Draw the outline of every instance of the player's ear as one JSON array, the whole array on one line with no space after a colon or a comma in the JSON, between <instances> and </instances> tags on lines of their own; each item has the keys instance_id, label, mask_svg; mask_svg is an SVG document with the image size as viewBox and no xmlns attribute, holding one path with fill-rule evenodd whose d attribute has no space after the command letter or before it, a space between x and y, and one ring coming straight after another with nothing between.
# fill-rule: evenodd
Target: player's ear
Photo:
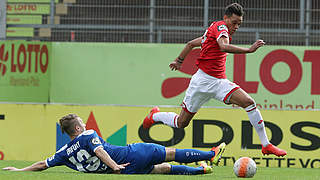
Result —
<instances>
[{"instance_id":1,"label":"player's ear","mask_svg":"<svg viewBox=\"0 0 320 180\"><path fill-rule=\"evenodd\" d=\"M227 14L226 16L225 14L223 18L224 20L225 22L228 18Z\"/></svg>"},{"instance_id":2,"label":"player's ear","mask_svg":"<svg viewBox=\"0 0 320 180\"><path fill-rule=\"evenodd\" d=\"M75 131L77 132L81 131L81 127L79 125L75 125Z\"/></svg>"}]
</instances>

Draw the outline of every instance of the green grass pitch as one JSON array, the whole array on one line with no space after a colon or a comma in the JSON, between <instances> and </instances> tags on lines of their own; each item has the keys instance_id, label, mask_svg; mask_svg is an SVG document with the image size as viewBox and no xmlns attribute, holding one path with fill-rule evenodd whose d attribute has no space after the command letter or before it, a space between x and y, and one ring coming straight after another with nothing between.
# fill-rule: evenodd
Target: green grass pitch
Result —
<instances>
[{"instance_id":1,"label":"green grass pitch","mask_svg":"<svg viewBox=\"0 0 320 180\"><path fill-rule=\"evenodd\" d=\"M162 180L180 180L193 179L210 180L239 179L234 175L232 167L214 167L214 174L198 175L194 176L182 175L129 175L107 174L97 174L81 173L68 168L64 166L51 168L47 170L40 172L8 172L1 169L8 166L14 166L20 168L27 166L33 163L28 161L10 161L0 160L0 180L64 180L82 180L80 179L89 180L110 180L108 179L117 180L123 179L128 180L139 180L143 179ZM250 179L269 180L277 179L282 180L311 180L320 179L320 168L312 169L284 168L268 168L258 167L256 175Z\"/></svg>"}]
</instances>

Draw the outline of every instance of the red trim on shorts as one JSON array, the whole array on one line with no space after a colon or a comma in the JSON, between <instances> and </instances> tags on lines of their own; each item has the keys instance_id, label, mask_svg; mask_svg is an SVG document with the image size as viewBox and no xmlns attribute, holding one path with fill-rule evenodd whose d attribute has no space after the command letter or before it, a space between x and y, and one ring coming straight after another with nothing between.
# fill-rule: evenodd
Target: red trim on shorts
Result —
<instances>
[{"instance_id":1,"label":"red trim on shorts","mask_svg":"<svg viewBox=\"0 0 320 180\"><path fill-rule=\"evenodd\" d=\"M227 104L226 101L232 93L240 88L241 87L236 87L234 88L227 94L223 100L224 103Z\"/></svg>"},{"instance_id":2,"label":"red trim on shorts","mask_svg":"<svg viewBox=\"0 0 320 180\"><path fill-rule=\"evenodd\" d=\"M186 105L183 101L182 104L182 109L186 112L193 115L197 113L195 112L196 113L190 112L186 107Z\"/></svg>"},{"instance_id":3,"label":"red trim on shorts","mask_svg":"<svg viewBox=\"0 0 320 180\"><path fill-rule=\"evenodd\" d=\"M174 118L174 125L177 129L178 127L176 123L176 121L178 116L177 114Z\"/></svg>"}]
</instances>

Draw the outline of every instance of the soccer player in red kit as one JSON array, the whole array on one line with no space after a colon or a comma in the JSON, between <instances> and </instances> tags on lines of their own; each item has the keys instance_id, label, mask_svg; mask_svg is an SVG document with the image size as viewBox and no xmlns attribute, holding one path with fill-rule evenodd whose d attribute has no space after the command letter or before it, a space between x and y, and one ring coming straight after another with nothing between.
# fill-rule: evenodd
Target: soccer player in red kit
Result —
<instances>
[{"instance_id":1,"label":"soccer player in red kit","mask_svg":"<svg viewBox=\"0 0 320 180\"><path fill-rule=\"evenodd\" d=\"M187 126L201 106L212 98L223 102L226 104L234 104L243 108L247 113L251 123L254 127L261 141L263 154L273 154L277 156L282 156L286 155L286 151L278 148L270 143L266 134L264 123L259 110L257 109L255 101L242 89L237 85L226 79L226 59L227 53L252 53L265 44L263 40L258 40L249 48L240 47L230 44L232 37L231 37L237 30L242 22L244 13L242 6L237 3L234 3L226 7L224 16L224 20L215 22L211 24L202 37L197 38L188 42L178 57L169 65L172 70L176 70L180 69L184 59L193 48L201 46L200 56L197 60L198 71L193 75L182 104L182 109L180 115L172 112L160 112L159 107L154 107L144 120L143 125L144 128L150 128L154 122L161 122L169 126L177 128L183 128Z\"/></svg>"}]
</instances>

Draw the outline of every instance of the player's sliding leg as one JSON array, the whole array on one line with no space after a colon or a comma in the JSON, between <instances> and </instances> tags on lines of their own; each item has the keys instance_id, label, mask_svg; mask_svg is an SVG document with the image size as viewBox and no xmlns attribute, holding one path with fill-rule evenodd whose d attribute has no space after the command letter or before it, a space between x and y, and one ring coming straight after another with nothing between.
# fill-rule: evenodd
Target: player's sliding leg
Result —
<instances>
[{"instance_id":1,"label":"player's sliding leg","mask_svg":"<svg viewBox=\"0 0 320 180\"><path fill-rule=\"evenodd\" d=\"M193 175L204 174L208 174L213 172L212 167L208 166L205 167L201 166L197 167L193 167L182 165L171 165L171 172L170 170L169 174L182 175Z\"/></svg>"},{"instance_id":2,"label":"player's sliding leg","mask_svg":"<svg viewBox=\"0 0 320 180\"><path fill-rule=\"evenodd\" d=\"M176 149L175 154L175 156L173 160L174 161L182 163L188 163L201 161L206 160L211 160L215 155L215 151L202 151L194 149Z\"/></svg>"},{"instance_id":3,"label":"player's sliding leg","mask_svg":"<svg viewBox=\"0 0 320 180\"><path fill-rule=\"evenodd\" d=\"M226 144L225 143L221 143L218 147L214 147L209 151L204 151L193 149L180 149L170 148L166 148L166 156L165 161L174 161L182 163L188 163L202 161L207 160L212 162L213 164L218 165L219 162L225 149Z\"/></svg>"},{"instance_id":4,"label":"player's sliding leg","mask_svg":"<svg viewBox=\"0 0 320 180\"><path fill-rule=\"evenodd\" d=\"M213 169L210 165L209 167L205 161L200 161L199 163L201 168L202 167L203 167L204 173L204 174L208 174L213 173Z\"/></svg>"},{"instance_id":5,"label":"player's sliding leg","mask_svg":"<svg viewBox=\"0 0 320 180\"><path fill-rule=\"evenodd\" d=\"M223 154L225 150L226 145L224 142L222 143L217 147L214 147L210 150L214 152L215 152L215 156L210 159L210 160L213 164L218 165L221 159L222 155Z\"/></svg>"},{"instance_id":6,"label":"player's sliding leg","mask_svg":"<svg viewBox=\"0 0 320 180\"><path fill-rule=\"evenodd\" d=\"M191 167L183 165L171 165L167 163L163 163L161 164L155 165L152 171L151 170L151 174L166 174L185 175L191 175L204 174L208 174L213 172L213 171L212 167L208 166L205 162L202 162L199 167Z\"/></svg>"},{"instance_id":7,"label":"player's sliding leg","mask_svg":"<svg viewBox=\"0 0 320 180\"><path fill-rule=\"evenodd\" d=\"M177 114L173 112L160 112L160 110L158 107L154 107L146 117L143 122L143 127L146 129L150 128L155 122L162 122L162 123L174 128L183 128L187 126L192 119L194 115L194 113L189 113L182 109L180 115Z\"/></svg>"},{"instance_id":8,"label":"player's sliding leg","mask_svg":"<svg viewBox=\"0 0 320 180\"><path fill-rule=\"evenodd\" d=\"M246 92L241 89L239 89L233 93L230 99L230 102L244 108L248 115L250 122L255 129L258 135L262 145L262 153L265 154L273 154L277 156L282 156L286 155L286 151L283 150L276 147L271 144L270 143L266 134L265 127L260 111L258 110L254 101Z\"/></svg>"}]
</instances>

